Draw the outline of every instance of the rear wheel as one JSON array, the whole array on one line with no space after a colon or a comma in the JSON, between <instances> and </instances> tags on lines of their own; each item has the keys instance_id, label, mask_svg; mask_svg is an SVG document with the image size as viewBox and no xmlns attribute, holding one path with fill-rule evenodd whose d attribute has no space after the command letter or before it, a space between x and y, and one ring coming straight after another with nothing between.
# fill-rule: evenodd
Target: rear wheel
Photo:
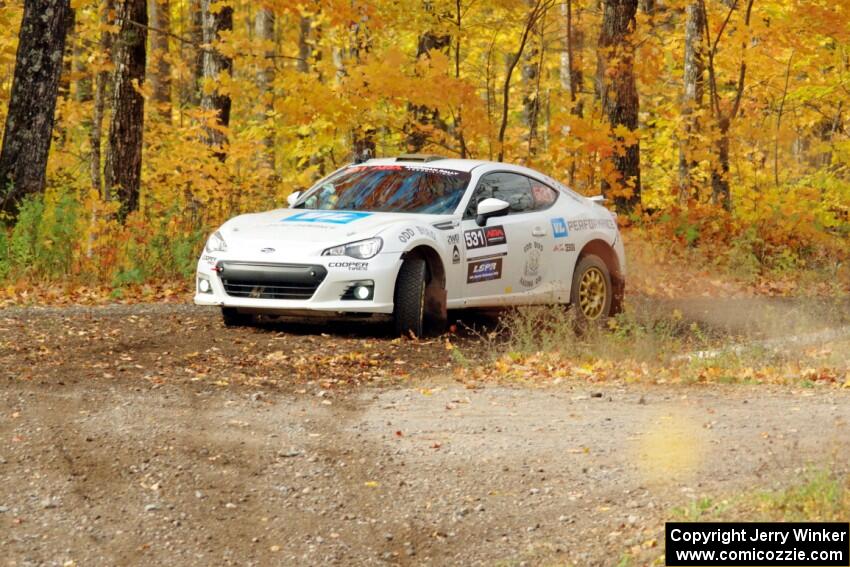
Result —
<instances>
[{"instance_id":1,"label":"rear wheel","mask_svg":"<svg viewBox=\"0 0 850 567\"><path fill-rule=\"evenodd\" d=\"M427 266L424 259L416 257L410 257L405 260L400 270L396 283L394 298L394 317L395 329L398 334L406 335L411 334L417 337L423 336L424 330L425 300L425 294L427 271Z\"/></svg>"},{"instance_id":2,"label":"rear wheel","mask_svg":"<svg viewBox=\"0 0 850 567\"><path fill-rule=\"evenodd\" d=\"M614 291L610 274L607 266L602 259L594 255L587 255L580 260L574 272L571 293L571 303L579 320L584 323L595 323L603 321L608 318L611 312Z\"/></svg>"},{"instance_id":3,"label":"rear wheel","mask_svg":"<svg viewBox=\"0 0 850 567\"><path fill-rule=\"evenodd\" d=\"M235 308L224 307L221 309L223 322L226 327L240 327L251 326L254 322L254 317L250 314L241 313Z\"/></svg>"}]
</instances>

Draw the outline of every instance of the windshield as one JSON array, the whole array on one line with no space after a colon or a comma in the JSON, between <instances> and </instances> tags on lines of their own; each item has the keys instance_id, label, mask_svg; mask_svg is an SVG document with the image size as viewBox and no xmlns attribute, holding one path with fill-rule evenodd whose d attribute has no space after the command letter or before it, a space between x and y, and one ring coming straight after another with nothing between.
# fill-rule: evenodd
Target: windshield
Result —
<instances>
[{"instance_id":1,"label":"windshield","mask_svg":"<svg viewBox=\"0 0 850 567\"><path fill-rule=\"evenodd\" d=\"M391 165L387 166L353 166L339 172L315 187L296 207L306 209L437 214L452 214L457 207L469 183L470 176L468 172L412 166Z\"/></svg>"}]
</instances>

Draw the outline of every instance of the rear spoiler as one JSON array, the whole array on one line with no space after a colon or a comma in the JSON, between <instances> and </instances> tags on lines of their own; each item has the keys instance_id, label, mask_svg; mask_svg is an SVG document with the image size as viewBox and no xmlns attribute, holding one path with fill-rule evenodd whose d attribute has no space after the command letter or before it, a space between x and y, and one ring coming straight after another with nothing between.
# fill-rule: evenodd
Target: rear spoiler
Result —
<instances>
[{"instance_id":1,"label":"rear spoiler","mask_svg":"<svg viewBox=\"0 0 850 567\"><path fill-rule=\"evenodd\" d=\"M591 201L596 204L605 207L607 210L606 204L610 201L603 195L596 195L587 198ZM613 210L609 210L610 213L615 220L616 220L618 216L617 212Z\"/></svg>"}]
</instances>

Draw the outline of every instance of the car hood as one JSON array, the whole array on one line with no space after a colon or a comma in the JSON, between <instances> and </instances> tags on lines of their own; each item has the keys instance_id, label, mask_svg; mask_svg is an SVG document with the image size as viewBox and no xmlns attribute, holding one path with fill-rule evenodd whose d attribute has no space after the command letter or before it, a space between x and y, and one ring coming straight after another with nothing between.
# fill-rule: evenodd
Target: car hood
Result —
<instances>
[{"instance_id":1,"label":"car hood","mask_svg":"<svg viewBox=\"0 0 850 567\"><path fill-rule=\"evenodd\" d=\"M299 255L314 255L327 247L376 236L395 223L428 224L445 219L438 215L424 215L404 213L382 213L343 211L328 211L297 209L277 209L269 212L239 216L227 222L221 230L230 251L237 252L243 249L253 250L268 247L281 247Z\"/></svg>"}]
</instances>

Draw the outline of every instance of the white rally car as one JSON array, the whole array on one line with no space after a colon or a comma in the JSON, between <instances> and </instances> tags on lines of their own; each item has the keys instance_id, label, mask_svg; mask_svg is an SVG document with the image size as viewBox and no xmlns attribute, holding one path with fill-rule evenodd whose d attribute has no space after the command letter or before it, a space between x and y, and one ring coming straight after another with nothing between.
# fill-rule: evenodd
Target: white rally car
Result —
<instances>
[{"instance_id":1,"label":"white rally car","mask_svg":"<svg viewBox=\"0 0 850 567\"><path fill-rule=\"evenodd\" d=\"M537 304L573 304L582 319L599 320L621 309L625 272L623 245L614 216L599 203L579 195L553 179L527 168L492 162L411 155L370 161L341 168L305 192L291 195L288 208L238 216L226 222L209 238L197 267L195 304L221 306L225 325L247 325L258 315L366 314L392 316L398 332L421 336L427 327L445 322L447 309Z\"/></svg>"}]
</instances>

